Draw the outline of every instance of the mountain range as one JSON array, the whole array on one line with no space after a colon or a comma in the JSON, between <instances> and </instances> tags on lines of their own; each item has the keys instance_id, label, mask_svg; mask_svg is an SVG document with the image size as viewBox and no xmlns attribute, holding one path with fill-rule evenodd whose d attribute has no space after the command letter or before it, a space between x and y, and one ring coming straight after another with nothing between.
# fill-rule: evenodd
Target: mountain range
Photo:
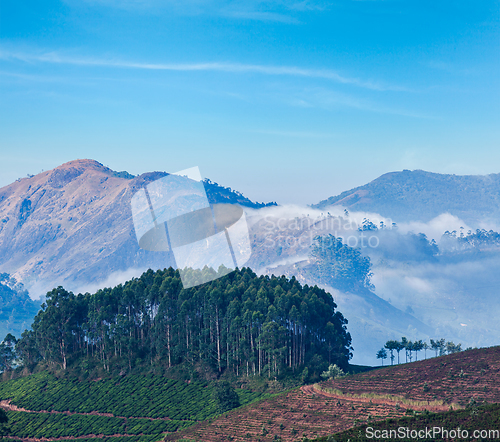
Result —
<instances>
[{"instance_id":1,"label":"mountain range","mask_svg":"<svg viewBox=\"0 0 500 442\"><path fill-rule=\"evenodd\" d=\"M152 172L134 176L126 172L116 172L93 160L75 160L48 171L16 181L0 190L0 271L23 283L34 299L59 285L76 292L93 292L100 288L112 286L139 275L148 268L157 269L169 267L174 261L170 252L152 252L140 249L135 235L130 206L131 198L138 189L169 174L165 172ZM483 303L478 301L473 309L467 309L463 301L472 295L494 300L496 254L478 257L471 253L439 261L413 248L415 238L387 231L376 233L383 242L378 249L368 250L374 266L375 291L365 289L350 293L323 285L333 296L341 311L348 319L358 363L374 360L374 348L389 339L407 336L411 339L442 336L448 339L461 339L469 345L490 345L489 336L497 329L494 325L480 319L484 313ZM308 211L319 213L335 207L358 211L378 213L399 222L412 221L427 221L445 212L462 218L472 224L497 218L500 195L500 175L476 176L457 176L407 170L386 174L368 184L305 208L303 214L285 213L288 208L271 203L255 203L236 191L205 179L204 186L210 203L238 204L246 208L253 254L247 265L259 273L295 276L304 284L320 284L313 273L303 271L309 264L312 234L357 235L356 231L338 230L328 225L331 220L344 221L342 216L313 220ZM39 303L33 303L26 293L21 294L3 285L0 309L0 333L13 332L18 335L38 310ZM478 274L477 266L483 267L482 277L490 288L482 289L473 276ZM285 223L301 223L300 229L282 229ZM494 301L489 306L490 311L498 311ZM269 228L271 218L274 229Z\"/></svg>"},{"instance_id":2,"label":"mountain range","mask_svg":"<svg viewBox=\"0 0 500 442\"><path fill-rule=\"evenodd\" d=\"M477 225L481 221L497 221L500 216L500 174L480 175L471 175L465 176L433 173L420 170L402 170L404 171L387 173L364 185L344 192L312 205L313 208L324 209L334 206L341 206L353 211L359 211L377 213L398 222L420 221L427 222L445 212L449 213L473 225Z\"/></svg>"},{"instance_id":3,"label":"mountain range","mask_svg":"<svg viewBox=\"0 0 500 442\"><path fill-rule=\"evenodd\" d=\"M130 206L132 195L146 184L168 175L165 171L146 173L136 177L126 172L116 172L93 160L74 160L52 170L18 180L0 190L0 269L23 283L34 297L38 297L55 286L62 285L75 289L81 289L104 281L116 272L125 272L131 269L164 268L174 264L170 252L149 252L139 248L134 231ZM252 202L239 193L209 180L205 180L206 193L210 203L238 204L246 207L259 208L267 205Z\"/></svg>"}]
</instances>

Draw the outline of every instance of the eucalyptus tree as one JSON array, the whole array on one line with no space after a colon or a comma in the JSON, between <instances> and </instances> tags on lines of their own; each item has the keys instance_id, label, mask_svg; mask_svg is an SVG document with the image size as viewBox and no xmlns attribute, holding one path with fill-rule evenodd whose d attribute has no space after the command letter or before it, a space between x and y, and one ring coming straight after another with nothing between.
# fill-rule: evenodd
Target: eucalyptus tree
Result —
<instances>
[{"instance_id":1,"label":"eucalyptus tree","mask_svg":"<svg viewBox=\"0 0 500 442\"><path fill-rule=\"evenodd\" d=\"M408 360L408 352L410 347L411 349L411 341L407 341L409 340L405 337L402 337L401 340L401 346L402 346L401 350L405 349L405 361L407 364Z\"/></svg>"},{"instance_id":2,"label":"eucalyptus tree","mask_svg":"<svg viewBox=\"0 0 500 442\"><path fill-rule=\"evenodd\" d=\"M386 342L384 346L385 349L389 350L390 354L391 364L392 366L395 358L394 353L394 351L396 351L399 346L399 342L395 340L390 340ZM399 362L399 357L398 359L398 364Z\"/></svg>"},{"instance_id":3,"label":"eucalyptus tree","mask_svg":"<svg viewBox=\"0 0 500 442\"><path fill-rule=\"evenodd\" d=\"M377 353L376 355L377 359L381 359L382 365L383 367L383 361L388 358L387 352L385 348L381 348Z\"/></svg>"},{"instance_id":4,"label":"eucalyptus tree","mask_svg":"<svg viewBox=\"0 0 500 442\"><path fill-rule=\"evenodd\" d=\"M451 341L448 341L446 344L446 350L448 354L453 354L462 351L461 344L455 344Z\"/></svg>"},{"instance_id":5,"label":"eucalyptus tree","mask_svg":"<svg viewBox=\"0 0 500 442\"><path fill-rule=\"evenodd\" d=\"M422 348L424 351L424 357L426 360L426 353L427 349L431 348L430 347L427 343L428 342L423 342L422 347Z\"/></svg>"},{"instance_id":6,"label":"eucalyptus tree","mask_svg":"<svg viewBox=\"0 0 500 442\"><path fill-rule=\"evenodd\" d=\"M60 287L48 293L46 302L34 320L31 330L25 332L17 344L20 360L27 366L41 361L67 368L71 361L77 362L83 358L92 360L104 370L130 370L137 364L161 365L170 368L177 364L202 362L218 373L229 370L237 374L263 374L270 377L277 376L285 370L303 370L309 364L316 364L315 371L334 363L346 369L352 356L351 337L347 330L347 321L339 311L331 295L316 286L301 285L295 278L258 276L247 268L237 270L213 281L184 290L178 271L171 268L154 272L150 269L141 276L116 287L98 290L95 294L75 295ZM205 269L201 271L191 271L191 277L195 279L204 276L196 272L214 271Z\"/></svg>"},{"instance_id":7,"label":"eucalyptus tree","mask_svg":"<svg viewBox=\"0 0 500 442\"><path fill-rule=\"evenodd\" d=\"M398 358L398 364L400 363L399 354L401 350L405 349L405 344L402 340L401 342L397 341L396 342L395 351L397 352ZM407 339L405 338L401 338L405 340Z\"/></svg>"},{"instance_id":8,"label":"eucalyptus tree","mask_svg":"<svg viewBox=\"0 0 500 442\"><path fill-rule=\"evenodd\" d=\"M418 352L424 349L424 343L422 340L418 340L413 343L413 350L415 351L416 359L417 361L418 359Z\"/></svg>"},{"instance_id":9,"label":"eucalyptus tree","mask_svg":"<svg viewBox=\"0 0 500 442\"><path fill-rule=\"evenodd\" d=\"M0 372L6 371L11 369L14 361L16 357L15 348L17 341L13 335L9 333L0 344Z\"/></svg>"}]
</instances>

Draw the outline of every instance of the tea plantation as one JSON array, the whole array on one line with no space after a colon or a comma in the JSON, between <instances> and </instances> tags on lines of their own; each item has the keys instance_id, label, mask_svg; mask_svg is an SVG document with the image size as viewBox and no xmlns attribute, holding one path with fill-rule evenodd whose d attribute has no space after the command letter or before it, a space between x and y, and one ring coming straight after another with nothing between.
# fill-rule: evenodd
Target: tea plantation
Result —
<instances>
[{"instance_id":1,"label":"tea plantation","mask_svg":"<svg viewBox=\"0 0 500 442\"><path fill-rule=\"evenodd\" d=\"M0 383L0 400L9 405L11 409L7 411L12 437L27 438L55 438L97 436L101 439L106 436L116 436L104 439L110 442L153 442L161 439L163 434L176 431L219 414L218 406L213 396L213 385L197 381L189 383L154 375L133 375L111 379L95 381L83 381L67 377L58 379L47 371L32 375ZM237 389L240 405L246 405L263 394Z\"/></svg>"}]
</instances>

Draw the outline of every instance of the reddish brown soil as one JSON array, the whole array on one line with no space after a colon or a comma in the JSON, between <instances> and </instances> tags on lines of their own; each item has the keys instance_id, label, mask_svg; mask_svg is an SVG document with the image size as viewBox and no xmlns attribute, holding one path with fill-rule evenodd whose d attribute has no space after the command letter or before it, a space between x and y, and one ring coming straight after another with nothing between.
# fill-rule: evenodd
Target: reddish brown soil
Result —
<instances>
[{"instance_id":1,"label":"reddish brown soil","mask_svg":"<svg viewBox=\"0 0 500 442\"><path fill-rule=\"evenodd\" d=\"M210 422L201 423L177 433L168 435L166 441L186 439L198 442L244 441L267 442L279 436L283 442L300 441L304 435L310 438L327 435L346 430L358 423L402 416L408 406L415 410L443 411L450 409L448 404L455 403L465 406L472 398L477 401L500 402L500 346L487 349L471 350L455 354L397 366L383 368L333 381L321 382L321 388L337 389L346 394L358 395L364 393L398 396L425 403L444 401L444 405L437 406L421 405L421 406L398 404L396 399L375 397L371 399L359 397L339 396L316 390L313 386L306 386L275 397L228 413ZM424 383L428 386L424 392Z\"/></svg>"},{"instance_id":2,"label":"reddish brown soil","mask_svg":"<svg viewBox=\"0 0 500 442\"><path fill-rule=\"evenodd\" d=\"M350 428L359 421L366 422L369 416L373 420L381 420L390 417L398 417L403 415L405 411L404 406L398 410L396 404L369 403L369 401L341 398L335 398L310 388L296 389L276 397L226 414L211 423L202 423L175 434L168 435L166 440L178 440L184 438L201 442L216 442L228 440L239 441L272 441L276 434L284 441L293 441L300 440L305 435L310 438L337 432Z\"/></svg>"},{"instance_id":3,"label":"reddish brown soil","mask_svg":"<svg viewBox=\"0 0 500 442\"><path fill-rule=\"evenodd\" d=\"M410 407L414 410L426 410L434 412L445 411L449 411L449 405L443 404L435 404L434 401L429 401L421 405L417 405L413 404L409 405L404 403L396 397L392 398L373 398L339 395L326 392L318 389L313 385L308 385L300 388L303 392L325 398L331 398L339 400L351 401L356 403L383 404L396 406L397 404L402 405L406 408Z\"/></svg>"},{"instance_id":4,"label":"reddish brown soil","mask_svg":"<svg viewBox=\"0 0 500 442\"><path fill-rule=\"evenodd\" d=\"M322 387L337 389L344 393L357 394L366 393L387 394L400 396L417 401L444 401L448 403L456 403L464 407L472 398L479 402L486 401L492 403L500 402L500 346L491 348L465 351L455 354L397 366L387 367L357 375L321 383ZM423 390L426 383L428 391Z\"/></svg>"}]
</instances>

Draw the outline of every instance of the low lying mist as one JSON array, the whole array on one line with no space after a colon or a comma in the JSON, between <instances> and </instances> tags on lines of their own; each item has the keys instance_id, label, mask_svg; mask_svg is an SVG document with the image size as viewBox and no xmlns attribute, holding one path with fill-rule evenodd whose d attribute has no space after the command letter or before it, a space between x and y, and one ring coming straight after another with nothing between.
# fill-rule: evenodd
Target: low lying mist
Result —
<instances>
[{"instance_id":1,"label":"low lying mist","mask_svg":"<svg viewBox=\"0 0 500 442\"><path fill-rule=\"evenodd\" d=\"M351 212L337 206L328 211L296 206L284 206L248 211L253 239L253 253L250 265L263 274L283 274L296 277L304 283L322 285L322 279L303 269L311 267L311 246L316 236L333 235L370 258L374 299L364 292L353 293L330 287L330 291L342 312L349 320L349 329L353 337L354 363L377 364L375 353L387 339L401 338L403 334L411 339L443 338L462 344L462 348L488 346L498 344L500 308L500 278L497 273L500 263L500 241L493 230L497 227L490 222L481 222L476 225L469 225L456 216L444 213L426 223L420 222L397 223L380 215L366 212ZM406 320L407 328L402 328L401 321L402 317L413 318L418 322L412 325ZM378 316L372 314L378 309Z\"/></svg>"}]
</instances>

